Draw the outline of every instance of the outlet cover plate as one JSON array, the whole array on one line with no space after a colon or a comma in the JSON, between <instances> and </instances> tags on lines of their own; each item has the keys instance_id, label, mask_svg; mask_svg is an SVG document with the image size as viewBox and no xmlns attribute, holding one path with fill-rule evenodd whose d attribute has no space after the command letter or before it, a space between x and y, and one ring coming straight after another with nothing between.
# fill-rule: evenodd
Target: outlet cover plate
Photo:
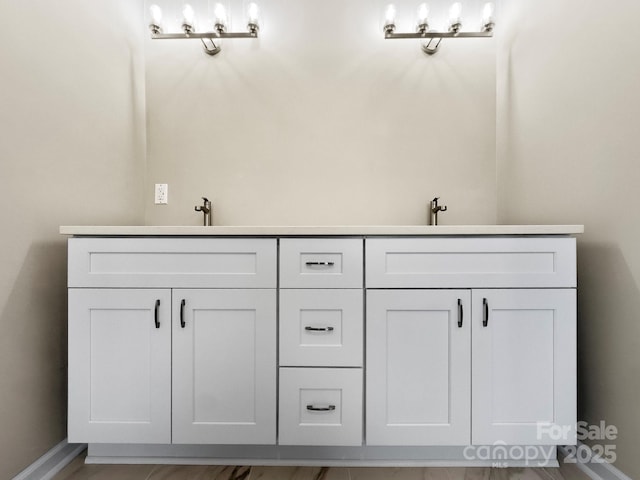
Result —
<instances>
[{"instance_id":1,"label":"outlet cover plate","mask_svg":"<svg viewBox=\"0 0 640 480\"><path fill-rule=\"evenodd\" d=\"M155 205L163 205L168 203L168 184L155 184Z\"/></svg>"}]
</instances>

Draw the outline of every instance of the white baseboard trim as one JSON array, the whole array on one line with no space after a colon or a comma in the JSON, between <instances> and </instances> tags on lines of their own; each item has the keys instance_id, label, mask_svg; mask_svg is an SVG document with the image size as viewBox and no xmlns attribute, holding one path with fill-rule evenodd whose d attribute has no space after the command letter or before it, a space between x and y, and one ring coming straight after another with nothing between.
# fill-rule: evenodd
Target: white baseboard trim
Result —
<instances>
[{"instance_id":1,"label":"white baseboard trim","mask_svg":"<svg viewBox=\"0 0 640 480\"><path fill-rule=\"evenodd\" d=\"M69 444L66 439L55 446L33 463L13 478L12 480L50 480L83 451L87 448L87 444Z\"/></svg>"},{"instance_id":2,"label":"white baseboard trim","mask_svg":"<svg viewBox=\"0 0 640 480\"><path fill-rule=\"evenodd\" d=\"M562 446L558 448L559 462L563 464L571 455L571 463L575 464L577 468L583 472L593 480L633 480L618 469L612 464L605 461L593 452L588 445L578 442L577 447L570 447ZM588 455L574 455L581 450L588 453ZM587 461L581 461L580 458L585 458L590 459ZM576 450L570 451L569 448L575 448Z\"/></svg>"}]
</instances>

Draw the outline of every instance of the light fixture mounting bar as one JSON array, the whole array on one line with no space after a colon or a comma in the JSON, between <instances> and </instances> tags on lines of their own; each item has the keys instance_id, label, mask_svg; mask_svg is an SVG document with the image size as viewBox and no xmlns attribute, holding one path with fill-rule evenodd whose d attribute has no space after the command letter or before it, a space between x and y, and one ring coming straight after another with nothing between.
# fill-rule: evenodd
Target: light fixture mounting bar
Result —
<instances>
[{"instance_id":1,"label":"light fixture mounting bar","mask_svg":"<svg viewBox=\"0 0 640 480\"><path fill-rule=\"evenodd\" d=\"M385 32L385 39L417 39L450 38L468 38L489 37L493 37L493 31L479 32L434 32L399 33Z\"/></svg>"},{"instance_id":2,"label":"light fixture mounting bar","mask_svg":"<svg viewBox=\"0 0 640 480\"><path fill-rule=\"evenodd\" d=\"M151 33L151 39L212 39L237 38L258 38L258 31L250 31L248 32L217 32L185 33Z\"/></svg>"}]
</instances>

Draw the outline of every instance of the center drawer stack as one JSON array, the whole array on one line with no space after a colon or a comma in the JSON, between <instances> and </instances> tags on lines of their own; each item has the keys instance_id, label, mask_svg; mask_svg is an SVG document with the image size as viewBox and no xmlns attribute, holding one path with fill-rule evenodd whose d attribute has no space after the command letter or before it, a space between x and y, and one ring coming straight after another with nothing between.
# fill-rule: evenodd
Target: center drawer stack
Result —
<instances>
[{"instance_id":1,"label":"center drawer stack","mask_svg":"<svg viewBox=\"0 0 640 480\"><path fill-rule=\"evenodd\" d=\"M363 240L357 238L293 239L280 239L280 282L279 423L279 444L284 445L362 445L363 400L362 396L363 368Z\"/></svg>"}]
</instances>

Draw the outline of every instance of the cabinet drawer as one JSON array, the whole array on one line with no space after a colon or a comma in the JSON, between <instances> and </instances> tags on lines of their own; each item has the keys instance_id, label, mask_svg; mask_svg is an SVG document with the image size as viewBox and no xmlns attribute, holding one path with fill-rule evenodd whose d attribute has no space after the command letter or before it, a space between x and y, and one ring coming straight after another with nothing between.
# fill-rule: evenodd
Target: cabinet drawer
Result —
<instances>
[{"instance_id":1,"label":"cabinet drawer","mask_svg":"<svg viewBox=\"0 0 640 480\"><path fill-rule=\"evenodd\" d=\"M280 368L280 383L279 444L284 445L330 445L357 446L362 445L362 369Z\"/></svg>"},{"instance_id":2,"label":"cabinet drawer","mask_svg":"<svg viewBox=\"0 0 640 480\"><path fill-rule=\"evenodd\" d=\"M282 288L361 288L363 273L363 239L344 239L340 238L320 239L306 239L280 239L280 284Z\"/></svg>"},{"instance_id":3,"label":"cabinet drawer","mask_svg":"<svg viewBox=\"0 0 640 480\"><path fill-rule=\"evenodd\" d=\"M277 246L275 239L182 238L70 238L69 243L69 261L68 282L70 287L147 287L276 288Z\"/></svg>"},{"instance_id":4,"label":"cabinet drawer","mask_svg":"<svg viewBox=\"0 0 640 480\"><path fill-rule=\"evenodd\" d=\"M363 363L363 294L361 289L352 289L300 290L280 290L280 366L345 366L360 367Z\"/></svg>"},{"instance_id":5,"label":"cabinet drawer","mask_svg":"<svg viewBox=\"0 0 640 480\"><path fill-rule=\"evenodd\" d=\"M367 264L366 281L367 288L448 288L465 287L469 288L530 287L576 287L576 238L565 237L555 238L525 238L521 237L477 238L424 238L366 239L366 260Z\"/></svg>"}]
</instances>

